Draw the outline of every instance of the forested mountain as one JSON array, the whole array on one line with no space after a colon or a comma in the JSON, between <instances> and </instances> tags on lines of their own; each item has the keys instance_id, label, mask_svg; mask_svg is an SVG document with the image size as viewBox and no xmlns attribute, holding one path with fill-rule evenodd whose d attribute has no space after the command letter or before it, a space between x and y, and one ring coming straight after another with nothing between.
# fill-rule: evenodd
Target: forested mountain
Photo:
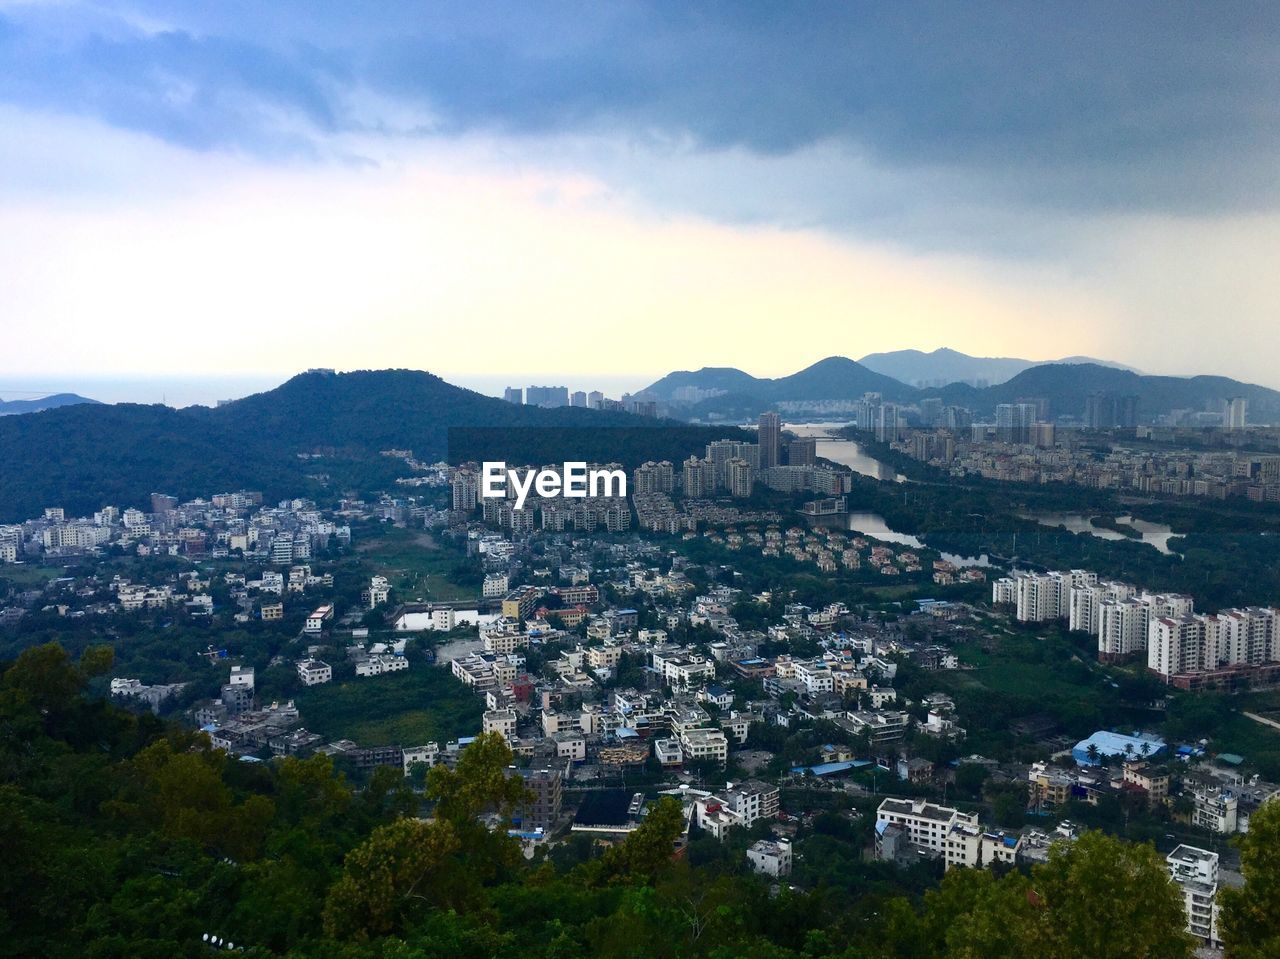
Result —
<instances>
[{"instance_id":1,"label":"forested mountain","mask_svg":"<svg viewBox=\"0 0 1280 959\"><path fill-rule=\"evenodd\" d=\"M1194 943L1184 930L1182 898L1157 850L1091 829L1073 843L1055 843L1045 863L1006 872L957 868L940 879L925 863L908 870L863 860L875 799L854 817L826 801L797 827L795 878L777 885L748 871L744 850L755 834L736 829L725 842L697 834L677 853L684 822L679 799L653 799L642 825L610 849L581 833L526 862L517 841L488 821L509 822L529 796L510 770L514 757L500 734L484 734L464 750L456 766L435 765L416 791L398 767L381 767L360 784L347 779L326 755L245 764L210 746L207 737L84 695L113 668L110 647L89 647L77 662L51 643L26 650L0 676L0 835L6 860L0 874L0 954L47 957L198 957L234 949L249 957L360 959L586 959L844 959L1136 957L1190 959ZM1270 802L1256 811L1240 850L1245 886L1223 890L1221 922L1229 956L1273 956L1280 941L1280 915L1275 908L1280 805Z\"/></svg>"},{"instance_id":2,"label":"forested mountain","mask_svg":"<svg viewBox=\"0 0 1280 959\"><path fill-rule=\"evenodd\" d=\"M387 448L409 448L422 460L486 458L556 462L566 459L616 460L630 466L648 459L679 459L725 433L620 413L573 408L545 409L512 404L448 384L432 374L404 369L337 374L315 372L298 375L276 389L210 409L134 405L78 405L0 419L0 521L16 521L38 514L45 506L62 506L71 514L84 515L106 504L143 506L153 490L187 498L232 488L261 488L270 499L299 495L322 488L386 488L405 470L401 461L377 455Z\"/></svg>"},{"instance_id":3,"label":"forested mountain","mask_svg":"<svg viewBox=\"0 0 1280 959\"><path fill-rule=\"evenodd\" d=\"M1032 398L1045 399L1053 416L1081 416L1089 393L1104 392L1138 396L1140 419L1146 420L1178 410L1200 411L1216 409L1222 401L1236 397L1247 398L1250 423L1280 422L1280 391L1219 376L1182 377L1142 375L1131 370L1094 363L1057 363L1032 366L1000 384L979 389L961 381L937 388L919 389L867 368L864 364L842 357L830 357L794 374L776 379L759 379L735 370L737 388L690 405L673 405L676 414L695 421L744 420L784 402L835 400L852 401L869 392L879 393L883 399L908 405L929 397L941 397L948 403L965 406L984 416L990 414L997 404ZM720 369L678 374L681 385L712 389L712 383L727 382Z\"/></svg>"}]
</instances>

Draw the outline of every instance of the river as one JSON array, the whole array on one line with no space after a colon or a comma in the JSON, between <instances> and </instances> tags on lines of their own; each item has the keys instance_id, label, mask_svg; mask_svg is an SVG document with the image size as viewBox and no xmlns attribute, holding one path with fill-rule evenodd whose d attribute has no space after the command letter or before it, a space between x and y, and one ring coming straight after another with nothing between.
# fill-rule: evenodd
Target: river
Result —
<instances>
[{"instance_id":1,"label":"river","mask_svg":"<svg viewBox=\"0 0 1280 959\"><path fill-rule=\"evenodd\" d=\"M1175 555L1168 545L1170 538L1177 535L1168 525L1143 520L1127 515L1115 516L1116 523L1129 526L1139 533L1141 537L1129 536L1114 530L1093 525L1088 514L1065 512L1041 512L1022 514L1022 518L1033 520L1047 527L1063 527L1076 534L1085 533L1104 540L1113 541L1128 540L1145 543L1165 555Z\"/></svg>"},{"instance_id":2,"label":"river","mask_svg":"<svg viewBox=\"0 0 1280 959\"><path fill-rule=\"evenodd\" d=\"M882 481L905 482L907 478L888 465L867 454L859 443L834 435L834 431L851 424L843 423L828 424L785 424L783 428L797 435L816 438L816 455L849 468L859 474Z\"/></svg>"}]
</instances>

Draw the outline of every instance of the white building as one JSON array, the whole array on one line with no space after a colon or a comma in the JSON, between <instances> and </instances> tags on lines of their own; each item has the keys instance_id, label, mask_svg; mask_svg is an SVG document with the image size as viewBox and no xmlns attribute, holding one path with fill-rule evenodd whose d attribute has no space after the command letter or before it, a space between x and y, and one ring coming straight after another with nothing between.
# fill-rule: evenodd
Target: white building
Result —
<instances>
[{"instance_id":1,"label":"white building","mask_svg":"<svg viewBox=\"0 0 1280 959\"><path fill-rule=\"evenodd\" d=\"M792 851L790 842L786 840L766 840L762 839L751 845L747 851L747 858L753 870L757 873L777 878L790 875L792 867Z\"/></svg>"},{"instance_id":2,"label":"white building","mask_svg":"<svg viewBox=\"0 0 1280 959\"><path fill-rule=\"evenodd\" d=\"M300 680L308 687L330 682L332 678L332 668L327 663L313 659L307 659L297 662L297 670Z\"/></svg>"},{"instance_id":3,"label":"white building","mask_svg":"<svg viewBox=\"0 0 1280 959\"><path fill-rule=\"evenodd\" d=\"M513 709L488 710L483 714L482 725L484 733L499 732L509 744L513 744L516 738L517 720L517 713Z\"/></svg>"},{"instance_id":4,"label":"white building","mask_svg":"<svg viewBox=\"0 0 1280 959\"><path fill-rule=\"evenodd\" d=\"M357 676L375 676L409 669L409 661L402 656L386 655L375 655L356 663L355 672Z\"/></svg>"},{"instance_id":5,"label":"white building","mask_svg":"<svg viewBox=\"0 0 1280 959\"><path fill-rule=\"evenodd\" d=\"M1171 879L1180 887L1187 919L1187 931L1211 946L1220 946L1218 930L1218 907L1216 901L1218 885L1218 855L1210 851L1186 845L1179 845L1167 858Z\"/></svg>"}]
</instances>

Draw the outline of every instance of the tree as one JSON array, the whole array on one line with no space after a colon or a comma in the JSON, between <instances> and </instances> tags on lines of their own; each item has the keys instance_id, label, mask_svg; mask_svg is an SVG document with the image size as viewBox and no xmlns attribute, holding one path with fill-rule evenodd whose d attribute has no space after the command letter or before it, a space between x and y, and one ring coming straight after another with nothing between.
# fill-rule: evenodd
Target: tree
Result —
<instances>
[{"instance_id":1,"label":"tree","mask_svg":"<svg viewBox=\"0 0 1280 959\"><path fill-rule=\"evenodd\" d=\"M451 904L456 869L450 868L450 860L461 844L450 823L439 820L428 824L417 820L403 819L375 830L367 840L347 855L341 878L329 890L324 909L324 928L327 935L340 939L364 940L389 935L402 930L414 916L427 908Z\"/></svg>"},{"instance_id":2,"label":"tree","mask_svg":"<svg viewBox=\"0 0 1280 959\"><path fill-rule=\"evenodd\" d=\"M602 874L609 879L627 881L648 882L671 861L675 843L684 830L684 814L681 802L672 796L660 798L650 809L642 825L628 835L623 843L608 850L602 860Z\"/></svg>"},{"instance_id":3,"label":"tree","mask_svg":"<svg viewBox=\"0 0 1280 959\"><path fill-rule=\"evenodd\" d=\"M1191 955L1192 939L1185 931L1185 918L1181 896L1169 877L1166 864L1153 847L1147 844L1130 844L1096 830L1085 833L1073 843L1056 845L1051 849L1048 862L1033 869L1031 885L1043 906L1045 955L1062 958L1086 956L1096 959L1183 959Z\"/></svg>"},{"instance_id":4,"label":"tree","mask_svg":"<svg viewBox=\"0 0 1280 959\"><path fill-rule=\"evenodd\" d=\"M1280 802L1271 801L1263 804L1251 817L1249 831L1240 840L1241 869L1246 881L1242 888L1223 888L1219 894L1221 931L1228 959L1258 959L1280 955Z\"/></svg>"}]
</instances>

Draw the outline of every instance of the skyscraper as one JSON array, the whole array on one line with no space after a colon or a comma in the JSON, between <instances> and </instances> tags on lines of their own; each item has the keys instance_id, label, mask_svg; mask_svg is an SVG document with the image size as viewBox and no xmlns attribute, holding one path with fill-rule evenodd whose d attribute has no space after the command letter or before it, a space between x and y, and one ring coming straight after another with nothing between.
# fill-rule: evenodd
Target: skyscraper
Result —
<instances>
[{"instance_id":1,"label":"skyscraper","mask_svg":"<svg viewBox=\"0 0 1280 959\"><path fill-rule=\"evenodd\" d=\"M1226 401L1224 413L1224 425L1229 429L1236 430L1245 428L1247 419L1247 400L1243 397L1236 397Z\"/></svg>"},{"instance_id":2,"label":"skyscraper","mask_svg":"<svg viewBox=\"0 0 1280 959\"><path fill-rule=\"evenodd\" d=\"M788 465L795 466L805 466L810 467L816 465L816 439L812 437L797 437L790 442L787 447L787 453Z\"/></svg>"},{"instance_id":3,"label":"skyscraper","mask_svg":"<svg viewBox=\"0 0 1280 959\"><path fill-rule=\"evenodd\" d=\"M507 387L504 391L503 399L508 402L519 405L522 405L524 401L523 396L523 390L518 387Z\"/></svg>"},{"instance_id":4,"label":"skyscraper","mask_svg":"<svg viewBox=\"0 0 1280 959\"><path fill-rule=\"evenodd\" d=\"M1013 403L1011 404L997 404L996 411L997 440L1005 443L1024 444L1031 442L1032 427L1036 421L1036 405L1028 403Z\"/></svg>"},{"instance_id":5,"label":"skyscraper","mask_svg":"<svg viewBox=\"0 0 1280 959\"><path fill-rule=\"evenodd\" d=\"M760 451L760 468L765 469L777 466L780 462L781 432L781 419L778 413L772 412L767 412L760 415L758 422L759 443Z\"/></svg>"}]
</instances>

